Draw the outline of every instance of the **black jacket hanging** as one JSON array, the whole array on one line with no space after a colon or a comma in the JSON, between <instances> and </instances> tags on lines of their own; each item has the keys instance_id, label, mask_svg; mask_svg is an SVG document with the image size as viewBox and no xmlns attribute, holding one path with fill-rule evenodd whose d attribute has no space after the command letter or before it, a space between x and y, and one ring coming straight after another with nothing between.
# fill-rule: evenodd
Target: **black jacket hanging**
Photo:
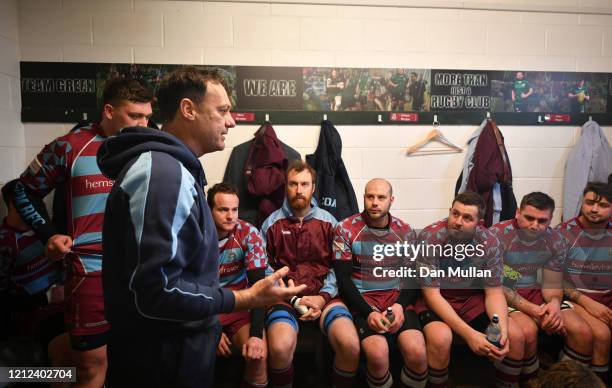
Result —
<instances>
[{"instance_id":1,"label":"black jacket hanging","mask_svg":"<svg viewBox=\"0 0 612 388\"><path fill-rule=\"evenodd\" d=\"M306 160L317 172L316 189L315 196L320 207L330 212L337 220L341 220L359 212L356 196L343 161L341 158L342 144L341 138L338 132L330 120L324 120L321 124L321 129L319 141L315 153L306 156Z\"/></svg>"}]
</instances>

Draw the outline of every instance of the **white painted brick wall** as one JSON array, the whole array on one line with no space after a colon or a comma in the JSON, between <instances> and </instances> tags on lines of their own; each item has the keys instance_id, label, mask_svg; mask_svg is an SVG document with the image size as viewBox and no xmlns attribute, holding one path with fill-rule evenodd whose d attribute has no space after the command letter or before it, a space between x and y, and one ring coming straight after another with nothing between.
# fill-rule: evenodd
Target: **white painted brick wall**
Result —
<instances>
[{"instance_id":1,"label":"white painted brick wall","mask_svg":"<svg viewBox=\"0 0 612 388\"><path fill-rule=\"evenodd\" d=\"M300 31L299 18L288 16L262 16L253 18L251 15L238 15L234 17L234 27L235 47L242 48L264 48L287 49L293 49L299 47L300 43Z\"/></svg>"},{"instance_id":2,"label":"white painted brick wall","mask_svg":"<svg viewBox=\"0 0 612 388\"><path fill-rule=\"evenodd\" d=\"M164 12L164 45L180 48L193 47L233 47L233 35L231 18L223 14L205 13L202 11L195 11L191 13L179 12Z\"/></svg>"},{"instance_id":3,"label":"white painted brick wall","mask_svg":"<svg viewBox=\"0 0 612 388\"><path fill-rule=\"evenodd\" d=\"M132 45L149 46L163 46L163 25L161 12L144 12L136 15L128 12L105 12L97 11L93 13L93 37L95 45L106 45L128 46Z\"/></svg>"},{"instance_id":4,"label":"white painted brick wall","mask_svg":"<svg viewBox=\"0 0 612 388\"><path fill-rule=\"evenodd\" d=\"M92 20L91 13L71 10L52 10L22 9L19 13L19 39L21 43L30 44L77 44L92 45Z\"/></svg>"},{"instance_id":5,"label":"white painted brick wall","mask_svg":"<svg viewBox=\"0 0 612 388\"><path fill-rule=\"evenodd\" d=\"M133 62L133 51L132 47L124 46L107 46L99 45L93 46L77 45L61 46L63 62L96 62L127 63Z\"/></svg>"},{"instance_id":6,"label":"white painted brick wall","mask_svg":"<svg viewBox=\"0 0 612 388\"><path fill-rule=\"evenodd\" d=\"M433 52L450 53L460 53L477 54L485 52L487 40L486 27L486 23L462 22L432 22L426 24L426 33L428 36L427 45L429 50Z\"/></svg>"},{"instance_id":7,"label":"white painted brick wall","mask_svg":"<svg viewBox=\"0 0 612 388\"><path fill-rule=\"evenodd\" d=\"M17 175L45 144L68 130L71 124L26 124L24 129L19 120L18 60L41 61L172 63L239 65L452 68L503 70L508 69L612 72L612 16L597 14L612 11L609 0L543 0L523 1L497 0L451 1L384 0L385 5L418 5L432 8L379 7L366 0L343 1L358 5L338 6L325 5L326 1L312 0L313 6L290 0L285 3L124 0L0 0L0 103L0 184ZM427 125L411 126L373 125L338 126L344 148L343 156L360 203L366 181L376 176L389 177L395 188L394 214L419 227L446 216L464 154L455 154L406 157L402 153L405 148L424 137L431 128ZM502 126L513 168L517 198L533 190L548 191L560 204L565 160L579 133L575 127ZM232 148L252 137L257 125L244 125L230 130L225 151L202 157L210 184L220 181ZM279 137L304 155L314 151L318 140L319 126L274 126ZM463 145L476 126L448 126L442 123L441 130L454 142ZM499 11L456 9L460 7L507 9ZM578 10L592 10L595 14L579 15ZM604 129L612 140L612 126ZM548 13L548 9L568 13Z\"/></svg>"},{"instance_id":8,"label":"white painted brick wall","mask_svg":"<svg viewBox=\"0 0 612 388\"><path fill-rule=\"evenodd\" d=\"M557 55L588 56L602 56L602 50L603 30L601 27L583 26L578 27L562 26L552 26L547 28L546 36L547 36L546 55Z\"/></svg>"},{"instance_id":9,"label":"white painted brick wall","mask_svg":"<svg viewBox=\"0 0 612 388\"><path fill-rule=\"evenodd\" d=\"M191 64L200 65L204 63L203 49L195 47L134 47L134 62L137 63L162 64Z\"/></svg>"},{"instance_id":10,"label":"white painted brick wall","mask_svg":"<svg viewBox=\"0 0 612 388\"><path fill-rule=\"evenodd\" d=\"M0 125L0 186L14 178L25 165L25 144L24 127L20 120L20 110L19 65L20 55L19 46L18 9L17 0L0 0L0 121L3 125ZM0 209L0 220L6 215L6 208L1 204Z\"/></svg>"},{"instance_id":11,"label":"white painted brick wall","mask_svg":"<svg viewBox=\"0 0 612 388\"><path fill-rule=\"evenodd\" d=\"M527 55L545 55L545 29L542 25L524 24L517 24L513 25L492 23L487 25L487 53L494 54L506 54L511 53Z\"/></svg>"}]
</instances>

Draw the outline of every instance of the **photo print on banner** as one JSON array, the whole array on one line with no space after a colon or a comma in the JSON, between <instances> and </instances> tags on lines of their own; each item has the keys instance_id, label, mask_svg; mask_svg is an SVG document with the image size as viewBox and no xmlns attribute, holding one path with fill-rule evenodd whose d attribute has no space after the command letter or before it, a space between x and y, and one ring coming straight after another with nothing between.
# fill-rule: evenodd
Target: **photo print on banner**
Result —
<instances>
[{"instance_id":1,"label":"photo print on banner","mask_svg":"<svg viewBox=\"0 0 612 388\"><path fill-rule=\"evenodd\" d=\"M585 118L579 115L597 114L601 123L612 122L612 74L606 73L553 72L509 70L505 71L437 69L391 68L278 67L268 66L211 66L195 65L196 68L219 70L227 81L229 88L228 92L235 114L244 116L246 122L255 120L256 112L313 112L320 111L343 112L334 119L346 124L359 124L369 120L368 112L389 112L389 122L419 122L419 112L424 117L437 113L458 112L456 124L472 122L479 115L461 116L465 113L489 112L504 114L497 118L519 124L531 123L524 120L525 116L542 113L568 117L554 122L570 122L570 115L575 117L575 123ZM22 122L73 122L98 116L102 103L102 91L109 78L116 76L135 78L156 93L164 74L184 65L39 62L20 62ZM317 120L314 115L297 115L298 120Z\"/></svg>"},{"instance_id":2,"label":"photo print on banner","mask_svg":"<svg viewBox=\"0 0 612 388\"><path fill-rule=\"evenodd\" d=\"M376 68L372 69L358 68L320 68L311 67L303 69L304 95L304 111L359 111L410 112L429 111L430 99L430 70L402 68L392 69Z\"/></svg>"},{"instance_id":3,"label":"photo print on banner","mask_svg":"<svg viewBox=\"0 0 612 388\"><path fill-rule=\"evenodd\" d=\"M492 102L492 111L499 112L553 112L574 114L579 113L605 113L607 109L608 91L609 85L608 74L602 73L531 72L523 71L506 71L504 72L492 72L491 90Z\"/></svg>"}]
</instances>

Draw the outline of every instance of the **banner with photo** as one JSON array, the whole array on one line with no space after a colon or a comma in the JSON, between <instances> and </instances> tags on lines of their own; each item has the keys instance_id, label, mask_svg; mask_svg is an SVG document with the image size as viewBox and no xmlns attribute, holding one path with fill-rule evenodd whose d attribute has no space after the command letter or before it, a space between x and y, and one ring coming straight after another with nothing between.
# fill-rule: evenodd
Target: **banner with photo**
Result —
<instances>
[{"instance_id":1,"label":"banner with photo","mask_svg":"<svg viewBox=\"0 0 612 388\"><path fill-rule=\"evenodd\" d=\"M418 122L420 117L428 117L437 113L460 117L452 123L461 123L464 117L471 119L470 113L478 112L480 118L483 112L500 113L501 116L519 119L522 114L546 113L566 115L593 114L612 123L612 74L604 73L498 71L398 68L269 67L261 66L194 66L198 68L215 68L220 70L227 81L234 110L253 121L262 112L283 112L287 121L311 120L313 112L328 112L345 124L361 124L367 112L387 112L391 121L396 117L411 117L405 121ZM96 119L102 107L102 92L108 79L116 76L131 77L139 80L153 91L157 90L164 75L181 65L38 62L21 62L22 122L71 122L83 119ZM400 116L401 112L414 113Z\"/></svg>"},{"instance_id":2,"label":"banner with photo","mask_svg":"<svg viewBox=\"0 0 612 388\"><path fill-rule=\"evenodd\" d=\"M492 72L491 90L493 111L518 113L525 112L591 113L602 113L609 112L608 107L609 86L610 74L602 73L538 72L507 71L503 72Z\"/></svg>"}]
</instances>

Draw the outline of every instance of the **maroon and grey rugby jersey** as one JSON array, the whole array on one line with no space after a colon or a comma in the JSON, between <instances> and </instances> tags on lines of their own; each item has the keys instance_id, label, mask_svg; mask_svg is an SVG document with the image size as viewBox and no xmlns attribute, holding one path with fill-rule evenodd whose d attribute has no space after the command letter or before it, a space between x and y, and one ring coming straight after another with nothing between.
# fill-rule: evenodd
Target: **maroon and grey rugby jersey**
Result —
<instances>
[{"instance_id":1,"label":"maroon and grey rugby jersey","mask_svg":"<svg viewBox=\"0 0 612 388\"><path fill-rule=\"evenodd\" d=\"M512 219L494 225L489 229L498 236L501 243L504 257L504 264L521 274L515 285L516 289L537 288L541 286L538 282L538 270L542 268L561 273L564 269L564 262L566 251L566 247L563 237L556 231L549 227L534 241L526 241L521 238L516 220Z\"/></svg>"},{"instance_id":2,"label":"maroon and grey rugby jersey","mask_svg":"<svg viewBox=\"0 0 612 388\"><path fill-rule=\"evenodd\" d=\"M612 221L608 222L606 228L600 231L587 231L577 217L560 224L556 228L565 238L567 247L566 270L566 280L570 281L577 289L592 296L601 296L612 293Z\"/></svg>"},{"instance_id":3,"label":"maroon and grey rugby jersey","mask_svg":"<svg viewBox=\"0 0 612 388\"><path fill-rule=\"evenodd\" d=\"M338 294L334 271L331 270L333 230L337 222L331 214L317 206L316 201L312 199L310 212L300 221L293 213L286 199L282 207L271 214L264 222L261 229L268 257L269 264L275 271L287 265L290 270L287 277L297 284L304 284L308 287L303 291L301 295L312 295L321 294L327 301Z\"/></svg>"},{"instance_id":4,"label":"maroon and grey rugby jersey","mask_svg":"<svg viewBox=\"0 0 612 388\"><path fill-rule=\"evenodd\" d=\"M417 259L417 269L425 268L422 273L443 274L448 276L420 276L422 287L440 287L442 296L448 299L457 297L462 298L477 293L481 293L484 287L498 287L502 285L503 275L503 256L499 240L492 232L482 225L477 225L472 241L463 246L480 246L482 250L470 250L470 254L462 254L456 253L452 256L440 255L432 249L429 254L420 254ZM444 219L424 228L418 236L417 242L426 246L442 246L445 253L453 245L448 234L448 220ZM440 270L444 272L436 272Z\"/></svg>"},{"instance_id":5,"label":"maroon and grey rugby jersey","mask_svg":"<svg viewBox=\"0 0 612 388\"><path fill-rule=\"evenodd\" d=\"M244 221L239 219L233 230L226 239L220 240L219 253L219 280L220 286L236 290L247 288L248 282L247 275L247 271L267 268L267 259L264 246L259 232L254 226Z\"/></svg>"},{"instance_id":6,"label":"maroon and grey rugby jersey","mask_svg":"<svg viewBox=\"0 0 612 388\"><path fill-rule=\"evenodd\" d=\"M44 147L21 176L21 182L32 192L41 197L50 193L58 183L65 182L66 190L68 233L74 240L73 251L78 254L78 261L74 267L81 275L100 272L102 263L102 230L106 200L114 182L102 174L96 160L96 154L101 144L106 140L97 124L89 126L80 128L56 139ZM19 204L21 199L18 195L15 200Z\"/></svg>"}]
</instances>

